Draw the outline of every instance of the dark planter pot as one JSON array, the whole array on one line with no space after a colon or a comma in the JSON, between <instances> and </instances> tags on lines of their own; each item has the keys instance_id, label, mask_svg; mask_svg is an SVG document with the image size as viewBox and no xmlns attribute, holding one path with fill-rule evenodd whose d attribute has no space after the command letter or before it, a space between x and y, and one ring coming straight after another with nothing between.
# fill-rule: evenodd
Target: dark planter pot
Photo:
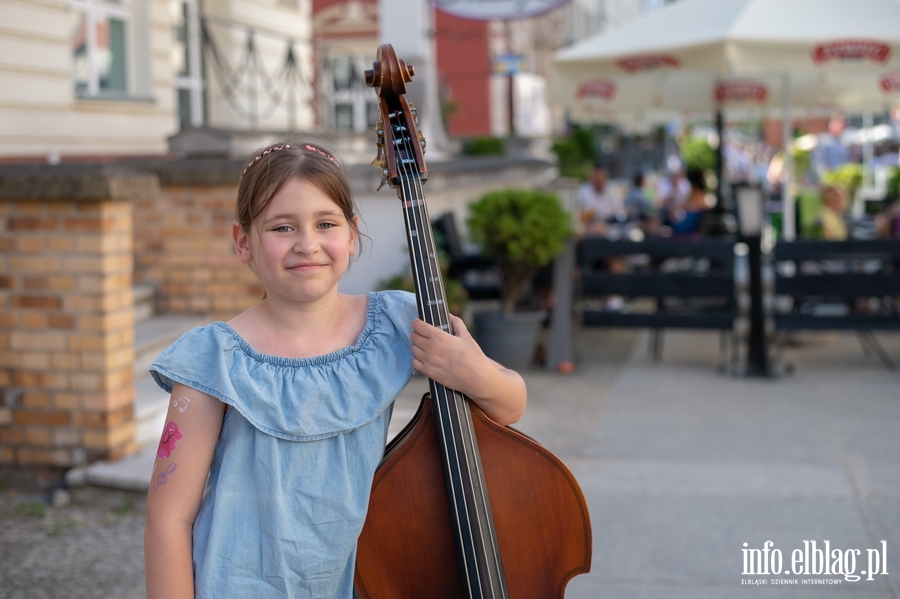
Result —
<instances>
[{"instance_id":1,"label":"dark planter pot","mask_svg":"<svg viewBox=\"0 0 900 599\"><path fill-rule=\"evenodd\" d=\"M535 353L538 337L545 314L543 311L507 313L499 311L482 311L474 313L474 317L477 341L486 355L507 368L519 371L527 369L531 364Z\"/></svg>"}]
</instances>

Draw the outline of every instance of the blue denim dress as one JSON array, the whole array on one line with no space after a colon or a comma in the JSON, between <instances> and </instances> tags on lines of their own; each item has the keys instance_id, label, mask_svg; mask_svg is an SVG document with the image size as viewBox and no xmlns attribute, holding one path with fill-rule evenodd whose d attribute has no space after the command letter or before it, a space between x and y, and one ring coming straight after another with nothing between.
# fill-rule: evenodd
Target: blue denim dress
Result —
<instances>
[{"instance_id":1,"label":"blue denim dress","mask_svg":"<svg viewBox=\"0 0 900 599\"><path fill-rule=\"evenodd\" d=\"M364 522L373 475L383 455L393 401L412 377L411 322L417 316L414 295L404 292L388 291L369 294L366 324L355 345L321 356L306 359L286 358L258 353L223 321L189 331L161 354L151 368L152 377L169 392L176 381L220 399L230 407L224 418L204 496L192 530L196 598L348 598L352 597L356 542Z\"/></svg>"}]
</instances>

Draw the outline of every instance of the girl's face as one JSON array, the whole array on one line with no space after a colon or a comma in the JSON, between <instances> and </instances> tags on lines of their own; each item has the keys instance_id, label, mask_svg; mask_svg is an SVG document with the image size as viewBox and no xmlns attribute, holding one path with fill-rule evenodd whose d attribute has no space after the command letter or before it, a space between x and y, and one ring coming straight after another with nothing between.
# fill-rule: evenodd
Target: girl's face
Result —
<instances>
[{"instance_id":1,"label":"girl's face","mask_svg":"<svg viewBox=\"0 0 900 599\"><path fill-rule=\"evenodd\" d=\"M297 178L291 178L272 199L264 211L254 221L248 236L237 223L233 223L233 237L236 250L243 264L253 264L262 280L268 297L298 302L312 302L336 291L338 282L348 268L350 258L356 251L356 232L338 205L315 185Z\"/></svg>"}]
</instances>

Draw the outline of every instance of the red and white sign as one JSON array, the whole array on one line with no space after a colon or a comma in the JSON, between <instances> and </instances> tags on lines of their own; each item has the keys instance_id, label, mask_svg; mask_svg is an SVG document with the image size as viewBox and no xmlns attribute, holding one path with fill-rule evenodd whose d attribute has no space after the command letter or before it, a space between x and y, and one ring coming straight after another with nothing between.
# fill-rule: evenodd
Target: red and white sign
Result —
<instances>
[{"instance_id":1,"label":"red and white sign","mask_svg":"<svg viewBox=\"0 0 900 599\"><path fill-rule=\"evenodd\" d=\"M680 62L676 57L666 54L645 54L643 55L637 55L618 60L616 63L621 69L629 73L664 68L679 68Z\"/></svg>"},{"instance_id":2,"label":"red and white sign","mask_svg":"<svg viewBox=\"0 0 900 599\"><path fill-rule=\"evenodd\" d=\"M881 77L879 82L882 90L886 93L896 92L900 91L900 71L889 73Z\"/></svg>"},{"instance_id":3,"label":"red and white sign","mask_svg":"<svg viewBox=\"0 0 900 599\"><path fill-rule=\"evenodd\" d=\"M735 102L739 101L764 102L768 95L768 90L766 85L755 81L729 81L720 83L716 86L715 95L715 100L719 103Z\"/></svg>"},{"instance_id":4,"label":"red and white sign","mask_svg":"<svg viewBox=\"0 0 900 599\"><path fill-rule=\"evenodd\" d=\"M577 98L599 98L605 100L609 100L615 95L616 89L614 82L606 79L600 79L584 83L578 87L577 94Z\"/></svg>"},{"instance_id":5,"label":"red and white sign","mask_svg":"<svg viewBox=\"0 0 900 599\"><path fill-rule=\"evenodd\" d=\"M818 64L836 60L850 60L854 61L869 60L880 63L886 63L891 54L891 47L887 44L876 40L854 39L848 39L829 42L816 46L812 54L813 61Z\"/></svg>"}]
</instances>

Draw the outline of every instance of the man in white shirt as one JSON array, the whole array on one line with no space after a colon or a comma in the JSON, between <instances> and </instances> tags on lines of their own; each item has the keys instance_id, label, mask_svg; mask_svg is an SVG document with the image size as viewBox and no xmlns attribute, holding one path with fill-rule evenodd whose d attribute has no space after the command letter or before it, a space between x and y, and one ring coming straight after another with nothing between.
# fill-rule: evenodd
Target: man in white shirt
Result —
<instances>
[{"instance_id":1,"label":"man in white shirt","mask_svg":"<svg viewBox=\"0 0 900 599\"><path fill-rule=\"evenodd\" d=\"M609 227L608 221L616 216L617 211L621 208L620 203L607 184L608 176L606 169L597 166L591 173L589 180L581 185L578 192L579 212L579 217L586 234L592 234L601 235L606 233Z\"/></svg>"}]
</instances>

